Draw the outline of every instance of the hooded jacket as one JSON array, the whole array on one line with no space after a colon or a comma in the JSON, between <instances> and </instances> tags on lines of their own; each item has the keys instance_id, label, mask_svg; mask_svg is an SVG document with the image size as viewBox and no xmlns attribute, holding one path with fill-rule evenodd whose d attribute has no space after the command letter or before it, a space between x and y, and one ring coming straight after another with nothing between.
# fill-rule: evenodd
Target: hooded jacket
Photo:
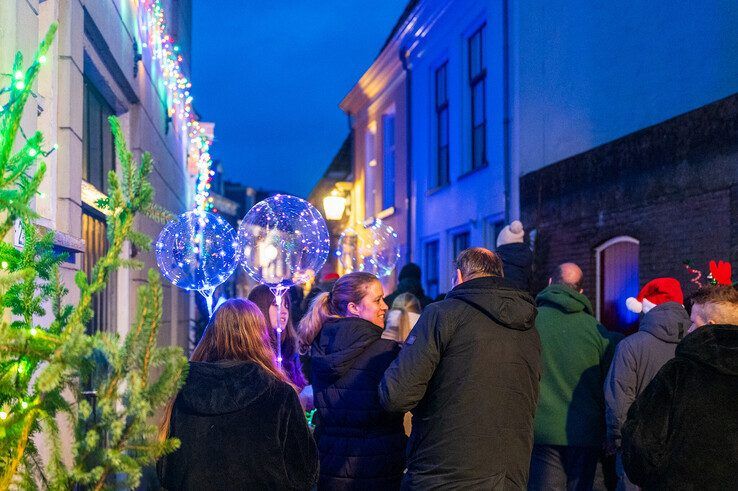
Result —
<instances>
[{"instance_id":1,"label":"hooded jacket","mask_svg":"<svg viewBox=\"0 0 738 491\"><path fill-rule=\"evenodd\" d=\"M503 263L504 275L508 282L515 287L524 291L529 291L532 274L533 254L528 244L515 242L498 246L495 251Z\"/></svg>"},{"instance_id":2,"label":"hooded jacket","mask_svg":"<svg viewBox=\"0 0 738 491\"><path fill-rule=\"evenodd\" d=\"M596 321L589 298L566 285L554 284L543 290L536 298L538 309L536 326L541 338L543 366L539 398L535 421L535 443L539 445L584 446L600 446L604 439L604 402L602 386L619 336L609 332Z\"/></svg>"},{"instance_id":3,"label":"hooded jacket","mask_svg":"<svg viewBox=\"0 0 738 491\"><path fill-rule=\"evenodd\" d=\"M215 363L191 362L186 382L175 399L170 426L170 436L181 440L180 448L157 463L158 478L165 489L176 490L220 489L224 490L261 489L310 489L317 479L318 469L317 449L309 430L295 390L266 372L256 364L248 362L227 362Z\"/></svg>"},{"instance_id":4,"label":"hooded jacket","mask_svg":"<svg viewBox=\"0 0 738 491\"><path fill-rule=\"evenodd\" d=\"M665 363L673 358L677 345L686 334L691 322L687 313L683 306L675 302L667 302L653 308L641 318L639 330L619 343L604 386L606 405L607 437L619 445L620 443L620 431L625 421L628 409L636 398L645 388Z\"/></svg>"},{"instance_id":5,"label":"hooded jacket","mask_svg":"<svg viewBox=\"0 0 738 491\"><path fill-rule=\"evenodd\" d=\"M404 468L404 451L406 443L402 413L392 414L385 412L379 404L377 386L385 370L396 357L399 350L397 343L381 338L382 329L368 321L358 318L341 318L327 321L311 346L312 376L315 406L317 410L315 432L321 463L319 489L398 489Z\"/></svg>"},{"instance_id":6,"label":"hooded jacket","mask_svg":"<svg viewBox=\"0 0 738 491\"><path fill-rule=\"evenodd\" d=\"M536 311L531 297L496 277L483 277L466 281L454 288L443 301L434 303L424 310L408 338L398 358L386 372L379 388L381 404L389 411L413 411L412 431L407 451L408 470L402 486L407 489L524 489L527 482L532 442L533 418L537 400L540 371L540 341L534 325Z\"/></svg>"},{"instance_id":7,"label":"hooded jacket","mask_svg":"<svg viewBox=\"0 0 738 491\"><path fill-rule=\"evenodd\" d=\"M706 325L686 336L676 349L675 357L666 363L630 408L627 420L622 430L622 445L624 466L629 479L646 490L715 490L734 489L738 482L738 325Z\"/></svg>"}]
</instances>

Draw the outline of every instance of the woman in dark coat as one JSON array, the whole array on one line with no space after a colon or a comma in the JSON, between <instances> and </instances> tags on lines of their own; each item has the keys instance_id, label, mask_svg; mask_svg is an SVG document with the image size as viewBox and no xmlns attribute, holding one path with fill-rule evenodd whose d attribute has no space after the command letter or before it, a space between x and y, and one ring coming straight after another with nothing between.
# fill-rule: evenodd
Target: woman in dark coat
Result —
<instances>
[{"instance_id":1,"label":"woman in dark coat","mask_svg":"<svg viewBox=\"0 0 738 491\"><path fill-rule=\"evenodd\" d=\"M370 273L351 273L340 278L329 293L321 293L314 301L310 310L300 323L300 342L303 347L310 346L314 400L317 411L315 433L320 455L320 468L319 489L341 490L352 489L390 490L399 488L405 465L404 455L406 440L403 425L403 413L385 413L378 401L378 385L386 369L400 351L396 342L381 338L387 306L384 302L381 283Z\"/></svg>"},{"instance_id":2,"label":"woman in dark coat","mask_svg":"<svg viewBox=\"0 0 738 491\"><path fill-rule=\"evenodd\" d=\"M181 441L180 448L157 463L157 469L162 487L171 490L311 489L317 479L318 465L317 448L308 428L295 388L277 364L270 345L264 317L257 306L248 300L230 299L218 308L191 357L186 383L167 408L159 438L176 437Z\"/></svg>"}]
</instances>

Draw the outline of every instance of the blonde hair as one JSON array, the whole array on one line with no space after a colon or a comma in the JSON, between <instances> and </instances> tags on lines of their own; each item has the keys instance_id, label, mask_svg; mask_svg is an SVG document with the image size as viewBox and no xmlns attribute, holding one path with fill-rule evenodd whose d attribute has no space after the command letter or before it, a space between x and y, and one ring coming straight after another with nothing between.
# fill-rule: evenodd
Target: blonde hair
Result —
<instances>
[{"instance_id":1,"label":"blonde hair","mask_svg":"<svg viewBox=\"0 0 738 491\"><path fill-rule=\"evenodd\" d=\"M400 311L399 323L397 327L397 338L398 342L404 342L407 338L412 328L411 322L408 314L412 313L420 315L422 308L418 298L414 295L408 292L406 292L397 296L392 303L391 311Z\"/></svg>"},{"instance_id":2,"label":"blonde hair","mask_svg":"<svg viewBox=\"0 0 738 491\"><path fill-rule=\"evenodd\" d=\"M190 357L191 362L247 361L255 364L277 379L295 388L275 359L266 325L266 321L259 307L249 300L237 298L228 300L217 309L210 320L203 335ZM176 395L167 404L159 429L159 438L163 441L168 435Z\"/></svg>"},{"instance_id":3,"label":"blonde hair","mask_svg":"<svg viewBox=\"0 0 738 491\"><path fill-rule=\"evenodd\" d=\"M359 304L367 292L369 285L379 281L374 275L366 272L355 272L344 275L336 281L330 293L326 292L321 293L314 298L308 311L299 323L298 336L299 352L304 355L309 351L310 346L322 328L323 324L329 319L345 317L348 315L348 303Z\"/></svg>"}]
</instances>

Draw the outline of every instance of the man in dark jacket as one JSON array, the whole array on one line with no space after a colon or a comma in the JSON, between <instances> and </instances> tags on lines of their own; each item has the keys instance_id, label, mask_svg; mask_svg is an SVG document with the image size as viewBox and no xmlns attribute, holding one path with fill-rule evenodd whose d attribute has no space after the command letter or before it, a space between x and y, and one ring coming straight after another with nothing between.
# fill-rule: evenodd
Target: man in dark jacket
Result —
<instances>
[{"instance_id":1,"label":"man in dark jacket","mask_svg":"<svg viewBox=\"0 0 738 491\"><path fill-rule=\"evenodd\" d=\"M666 363L630 408L627 420L622 430L622 443L624 466L630 480L645 489L689 489L712 490L734 489L738 481L738 357L738 292L730 286L702 289L693 297L692 322L696 329L677 346L675 358Z\"/></svg>"},{"instance_id":2,"label":"man in dark jacket","mask_svg":"<svg viewBox=\"0 0 738 491\"><path fill-rule=\"evenodd\" d=\"M407 451L408 469L403 482L403 489L522 489L526 486L540 371L540 341L534 326L536 312L531 296L506 284L500 259L492 252L482 248L472 248L461 252L456 260L457 286L440 302L431 304L422 314L396 361L386 371L379 388L380 402L389 411L413 411L412 431Z\"/></svg>"},{"instance_id":3,"label":"man in dark jacket","mask_svg":"<svg viewBox=\"0 0 738 491\"><path fill-rule=\"evenodd\" d=\"M642 392L665 363L673 358L677 345L687 333L690 323L689 317L682 304L683 296L679 282L672 278L659 278L649 282L644 286L633 310L645 312L640 321L639 331L619 343L604 386L606 407L607 437L611 450L620 450L621 443L620 430L625 421L628 410L638 395ZM617 457L617 472L620 483L619 489L637 491L637 487L630 482L622 469L622 457L619 451Z\"/></svg>"},{"instance_id":4,"label":"man in dark jacket","mask_svg":"<svg viewBox=\"0 0 738 491\"><path fill-rule=\"evenodd\" d=\"M537 296L538 313L536 327L541 338L543 366L539 400L535 420L535 444L532 452L529 489L591 489L604 436L604 404L602 387L617 339L596 321L590 301L582 292L582 270L574 263L564 263L557 267L549 281L549 286Z\"/></svg>"},{"instance_id":5,"label":"man in dark jacket","mask_svg":"<svg viewBox=\"0 0 738 491\"><path fill-rule=\"evenodd\" d=\"M396 290L385 298L385 303L391 308L395 298L401 294L406 293L410 293L419 299L422 309L434 301L424 293L421 280L421 269L416 263L407 263L401 270L399 276L399 282Z\"/></svg>"}]
</instances>

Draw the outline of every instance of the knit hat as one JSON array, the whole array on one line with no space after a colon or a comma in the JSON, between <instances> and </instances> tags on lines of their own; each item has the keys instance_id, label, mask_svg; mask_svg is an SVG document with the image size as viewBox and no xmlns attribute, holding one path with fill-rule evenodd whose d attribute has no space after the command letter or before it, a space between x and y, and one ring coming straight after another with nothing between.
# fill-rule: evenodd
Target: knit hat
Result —
<instances>
[{"instance_id":1,"label":"knit hat","mask_svg":"<svg viewBox=\"0 0 738 491\"><path fill-rule=\"evenodd\" d=\"M679 283L675 278L657 278L647 283L641 290L637 298L630 297L626 301L626 305L629 310L635 313L646 313L656 306L668 302L676 302L683 305L683 295L681 287Z\"/></svg>"},{"instance_id":2,"label":"knit hat","mask_svg":"<svg viewBox=\"0 0 738 491\"><path fill-rule=\"evenodd\" d=\"M420 280L421 278L421 271L420 267L416 264L411 262L405 265L400 271L399 276L399 280L407 279L412 278Z\"/></svg>"},{"instance_id":3,"label":"knit hat","mask_svg":"<svg viewBox=\"0 0 738 491\"><path fill-rule=\"evenodd\" d=\"M524 237L524 231L523 224L519 220L515 220L502 229L497 238L497 247L508 244L515 243L523 243Z\"/></svg>"}]
</instances>

